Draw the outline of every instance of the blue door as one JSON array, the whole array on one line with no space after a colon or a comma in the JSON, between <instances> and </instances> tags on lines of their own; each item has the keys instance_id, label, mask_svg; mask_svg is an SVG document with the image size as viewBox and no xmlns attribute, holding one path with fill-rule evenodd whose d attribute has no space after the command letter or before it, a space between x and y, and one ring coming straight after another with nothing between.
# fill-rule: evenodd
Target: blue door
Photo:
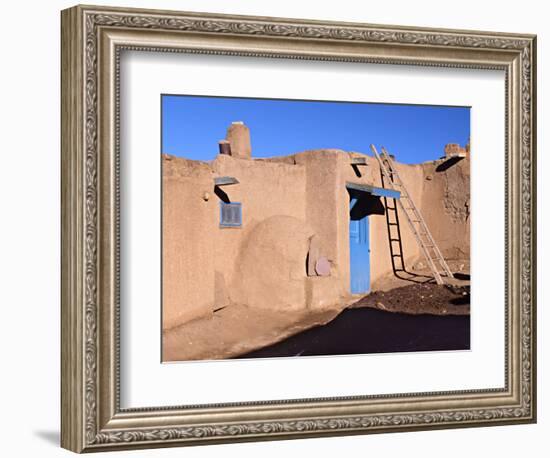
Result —
<instances>
[{"instance_id":1,"label":"blue door","mask_svg":"<svg viewBox=\"0 0 550 458\"><path fill-rule=\"evenodd\" d=\"M369 226L368 215L363 215L360 219L356 219L353 215L350 218L349 229L350 251L350 265L351 293L355 294L368 293L370 289L370 256L369 233ZM350 203L350 208L356 203L356 199L352 199Z\"/></svg>"}]
</instances>

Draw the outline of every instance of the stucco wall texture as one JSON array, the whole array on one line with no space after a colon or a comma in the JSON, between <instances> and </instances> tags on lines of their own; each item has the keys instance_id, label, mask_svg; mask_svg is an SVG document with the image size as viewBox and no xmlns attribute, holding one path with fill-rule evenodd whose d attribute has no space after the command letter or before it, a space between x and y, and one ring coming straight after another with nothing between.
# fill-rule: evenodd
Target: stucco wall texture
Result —
<instances>
[{"instance_id":1,"label":"stucco wall texture","mask_svg":"<svg viewBox=\"0 0 550 458\"><path fill-rule=\"evenodd\" d=\"M345 182L382 187L379 165L375 158L364 154L333 149L307 151L288 156L265 159L245 158L222 154L209 163L163 155L163 329L170 329L193 319L212 315L215 310L234 304L277 310L321 309L335 307L350 299L349 206L350 198ZM439 161L413 165L395 163L399 174L446 258L451 259L469 259L469 157L444 170ZM369 216L371 291L376 290L379 280L393 273L385 212L382 205L381 210ZM317 251L330 262L330 276L307 276L307 261L310 239L315 235L320 247ZM404 216L400 214L402 242L406 266L410 268L422 255ZM220 227L220 200L242 203L242 227ZM214 178L227 176L236 178L240 183L215 187ZM366 165L352 166L353 157L365 159Z\"/></svg>"}]
</instances>

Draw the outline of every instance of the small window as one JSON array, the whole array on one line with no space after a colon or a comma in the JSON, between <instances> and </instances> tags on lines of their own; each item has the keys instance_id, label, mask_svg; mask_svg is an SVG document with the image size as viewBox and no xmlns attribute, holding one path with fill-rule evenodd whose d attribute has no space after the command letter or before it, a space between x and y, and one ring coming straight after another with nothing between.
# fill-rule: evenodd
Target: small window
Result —
<instances>
[{"instance_id":1,"label":"small window","mask_svg":"<svg viewBox=\"0 0 550 458\"><path fill-rule=\"evenodd\" d=\"M220 202L220 227L242 227L242 208L241 203L235 202L228 203Z\"/></svg>"}]
</instances>

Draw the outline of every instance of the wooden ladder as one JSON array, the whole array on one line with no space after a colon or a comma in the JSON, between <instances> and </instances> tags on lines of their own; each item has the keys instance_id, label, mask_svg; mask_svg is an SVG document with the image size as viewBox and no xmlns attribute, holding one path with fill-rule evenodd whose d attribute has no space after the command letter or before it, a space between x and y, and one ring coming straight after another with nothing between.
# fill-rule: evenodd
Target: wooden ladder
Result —
<instances>
[{"instance_id":1,"label":"wooden ladder","mask_svg":"<svg viewBox=\"0 0 550 458\"><path fill-rule=\"evenodd\" d=\"M449 268L429 230L423 217L414 203L389 155L386 150L382 147L380 155L375 146L371 144L371 148L380 166L382 174L392 189L401 193L400 199L397 200L401 209L405 215L414 236L424 255L438 285L444 284L440 267L443 271L443 274L449 278L455 278Z\"/></svg>"}]
</instances>

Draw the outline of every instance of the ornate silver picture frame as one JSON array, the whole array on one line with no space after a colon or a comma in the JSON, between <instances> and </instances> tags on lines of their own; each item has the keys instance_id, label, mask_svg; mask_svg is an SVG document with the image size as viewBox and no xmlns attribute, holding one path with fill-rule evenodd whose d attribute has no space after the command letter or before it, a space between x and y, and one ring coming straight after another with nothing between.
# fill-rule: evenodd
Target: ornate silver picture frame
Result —
<instances>
[{"instance_id":1,"label":"ornate silver picture frame","mask_svg":"<svg viewBox=\"0 0 550 458\"><path fill-rule=\"evenodd\" d=\"M83 452L259 440L264 440L525 423L536 422L536 160L536 37L531 35L326 22L287 19L83 6L78 6L62 11L62 186L62 349L62 397L61 446L76 452ZM121 408L120 349L120 97L120 56L126 50L139 52L182 53L400 65L504 71L505 75L505 183L505 296L504 388L357 396L342 392L341 396L232 403L216 403L138 408Z\"/></svg>"}]
</instances>

